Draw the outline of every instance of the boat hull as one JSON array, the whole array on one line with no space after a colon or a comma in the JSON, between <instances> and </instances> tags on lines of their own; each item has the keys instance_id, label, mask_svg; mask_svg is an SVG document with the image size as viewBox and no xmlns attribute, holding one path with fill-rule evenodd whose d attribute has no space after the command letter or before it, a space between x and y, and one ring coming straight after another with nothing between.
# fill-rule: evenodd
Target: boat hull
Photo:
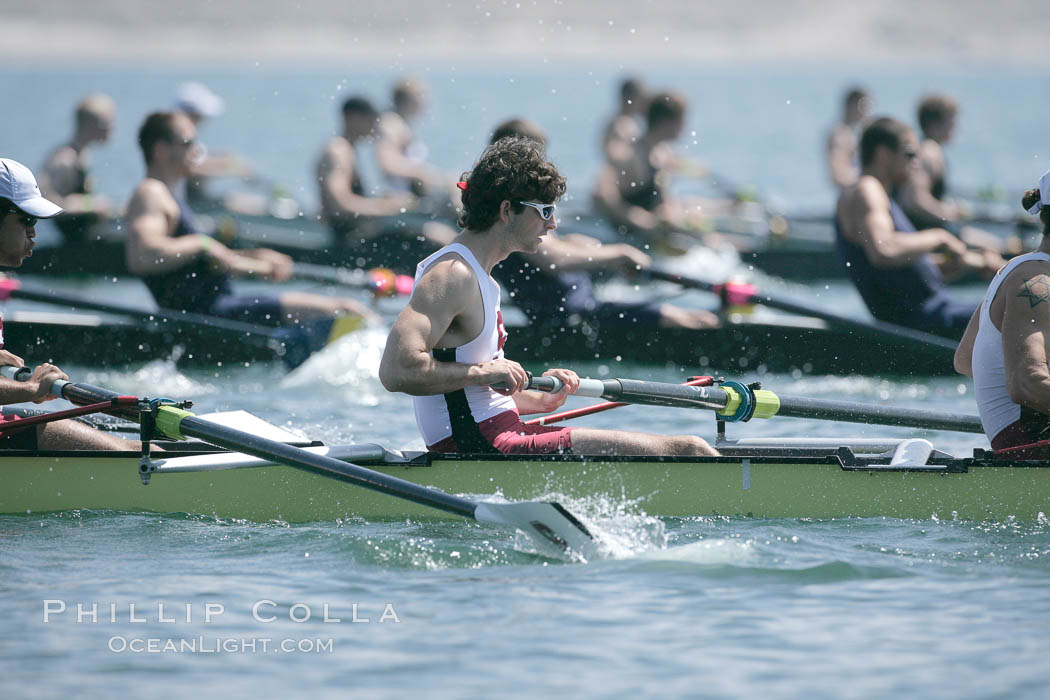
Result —
<instances>
[{"instance_id":1,"label":"boat hull","mask_svg":"<svg viewBox=\"0 0 1050 700\"><path fill-rule=\"evenodd\" d=\"M845 464L837 457L622 458L449 456L429 455L412 464L362 464L397 477L450 492L483 498L497 493L510 500L556 499L583 513L598 511L597 499L628 506L657 517L744 516L775 518L887 517L1035 521L1050 510L1050 465L1042 463L1006 464L968 460L950 460L941 467L912 469L887 467L876 463ZM6 487L0 493L0 513L31 515L73 510L138 511L197 514L212 517L258 521L310 522L349 519L451 518L437 510L284 466L154 474L146 486L140 482L137 455L90 455L85 453L9 454L0 457Z\"/></svg>"},{"instance_id":2,"label":"boat hull","mask_svg":"<svg viewBox=\"0 0 1050 700\"><path fill-rule=\"evenodd\" d=\"M722 328L697 330L640 328L622 325L597 328L567 319L564 324L509 327L506 353L517 361L541 363L593 361L675 366L698 372L713 369L736 372L801 372L807 374L855 373L884 376L928 376L953 374L952 351L939 346L905 342L861 331L829 328L824 323L807 319L760 322L728 319ZM281 359L286 349L284 344L267 337L215 327L173 328L162 322L142 324L88 314L49 314L41 312L15 312L4 317L4 332L7 348L18 348L28 360L109 366L119 358L119 365L174 357L181 366L234 366Z\"/></svg>"}]
</instances>

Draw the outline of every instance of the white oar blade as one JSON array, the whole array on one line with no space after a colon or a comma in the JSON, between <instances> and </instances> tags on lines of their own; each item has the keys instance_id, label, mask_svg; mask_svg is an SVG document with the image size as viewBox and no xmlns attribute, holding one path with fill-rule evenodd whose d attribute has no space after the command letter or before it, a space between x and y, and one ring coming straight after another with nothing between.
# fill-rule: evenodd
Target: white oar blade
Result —
<instances>
[{"instance_id":1,"label":"white oar blade","mask_svg":"<svg viewBox=\"0 0 1050 700\"><path fill-rule=\"evenodd\" d=\"M199 415L198 417L220 425L278 442L300 445L310 443L308 439L290 432L244 410L234 410Z\"/></svg>"},{"instance_id":2,"label":"white oar blade","mask_svg":"<svg viewBox=\"0 0 1050 700\"><path fill-rule=\"evenodd\" d=\"M557 556L580 560L585 562L594 558L598 551L597 543L583 524L558 503L532 502L510 503L487 503L478 503L474 516L478 522L512 526L529 535L542 551L552 553Z\"/></svg>"},{"instance_id":3,"label":"white oar blade","mask_svg":"<svg viewBox=\"0 0 1050 700\"><path fill-rule=\"evenodd\" d=\"M280 463L236 452L224 452L220 453L166 458L156 458L152 460L158 473L168 473L234 469L275 466ZM347 462L372 459L382 459L387 452L382 446L371 444L355 445L315 446L301 448L306 452L329 457Z\"/></svg>"}]
</instances>

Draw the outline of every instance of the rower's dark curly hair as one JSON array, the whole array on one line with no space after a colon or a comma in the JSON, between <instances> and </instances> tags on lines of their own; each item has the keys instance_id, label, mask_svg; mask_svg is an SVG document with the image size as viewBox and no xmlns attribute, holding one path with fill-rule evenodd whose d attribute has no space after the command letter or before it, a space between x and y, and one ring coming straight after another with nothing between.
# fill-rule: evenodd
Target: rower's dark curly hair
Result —
<instances>
[{"instance_id":1,"label":"rower's dark curly hair","mask_svg":"<svg viewBox=\"0 0 1050 700\"><path fill-rule=\"evenodd\" d=\"M496 223L502 201L510 201L513 212L520 213L524 208L519 202L555 203L565 192L566 182L553 163L547 159L542 145L530 138L510 136L497 141L486 148L471 171L460 176L467 185L462 195L463 210L458 221L460 227L477 232L486 231Z\"/></svg>"},{"instance_id":2,"label":"rower's dark curly hair","mask_svg":"<svg viewBox=\"0 0 1050 700\"><path fill-rule=\"evenodd\" d=\"M1041 191L1037 188L1027 190L1022 197L1021 203L1026 212L1034 205L1041 200ZM1044 205L1039 211L1038 216L1043 226L1043 236L1050 236L1050 206Z\"/></svg>"}]
</instances>

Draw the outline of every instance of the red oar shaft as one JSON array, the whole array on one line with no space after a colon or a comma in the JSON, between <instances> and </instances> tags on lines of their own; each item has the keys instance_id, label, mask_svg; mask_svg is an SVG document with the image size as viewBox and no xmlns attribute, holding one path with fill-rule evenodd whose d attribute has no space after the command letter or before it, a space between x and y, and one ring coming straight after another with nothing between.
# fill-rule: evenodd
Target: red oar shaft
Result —
<instances>
[{"instance_id":1,"label":"red oar shaft","mask_svg":"<svg viewBox=\"0 0 1050 700\"><path fill-rule=\"evenodd\" d=\"M596 405L570 410L533 419L525 422L526 425L546 425L614 409L628 404L620 402L605 402ZM710 386L713 382L713 378L709 376L691 378L682 384L689 386Z\"/></svg>"}]
</instances>

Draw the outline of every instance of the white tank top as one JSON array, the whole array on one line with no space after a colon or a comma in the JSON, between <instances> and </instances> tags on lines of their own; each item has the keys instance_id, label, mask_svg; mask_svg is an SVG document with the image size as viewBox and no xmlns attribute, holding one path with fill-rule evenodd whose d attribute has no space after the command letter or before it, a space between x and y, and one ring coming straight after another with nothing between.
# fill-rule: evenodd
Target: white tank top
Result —
<instances>
[{"instance_id":1,"label":"white tank top","mask_svg":"<svg viewBox=\"0 0 1050 700\"><path fill-rule=\"evenodd\" d=\"M982 425L990 441L1009 425L1020 419L1021 406L1011 401L1006 388L1005 369L1001 331L995 327L990 317L989 309L1001 284L1018 265L1033 260L1050 261L1050 254L1036 252L1014 257L993 279L980 306L979 329L974 342L972 357L972 368L975 394Z\"/></svg>"},{"instance_id":2,"label":"white tank top","mask_svg":"<svg viewBox=\"0 0 1050 700\"><path fill-rule=\"evenodd\" d=\"M475 440L482 439L476 423L508 411L517 411L513 398L499 394L487 386L468 386L463 389L445 394L412 397L417 425L427 446L431 446L453 435L461 451L492 451L488 443L474 444ZM484 308L484 326L479 335L464 345L454 348L433 350L430 354L440 361L452 361L464 364L487 362L504 357L503 346L507 337L500 309L500 287L493 278L486 273L469 249L459 243L452 243L435 252L418 264L415 279L417 283L427 268L440 258L451 253L458 255L472 270L478 282Z\"/></svg>"}]
</instances>

